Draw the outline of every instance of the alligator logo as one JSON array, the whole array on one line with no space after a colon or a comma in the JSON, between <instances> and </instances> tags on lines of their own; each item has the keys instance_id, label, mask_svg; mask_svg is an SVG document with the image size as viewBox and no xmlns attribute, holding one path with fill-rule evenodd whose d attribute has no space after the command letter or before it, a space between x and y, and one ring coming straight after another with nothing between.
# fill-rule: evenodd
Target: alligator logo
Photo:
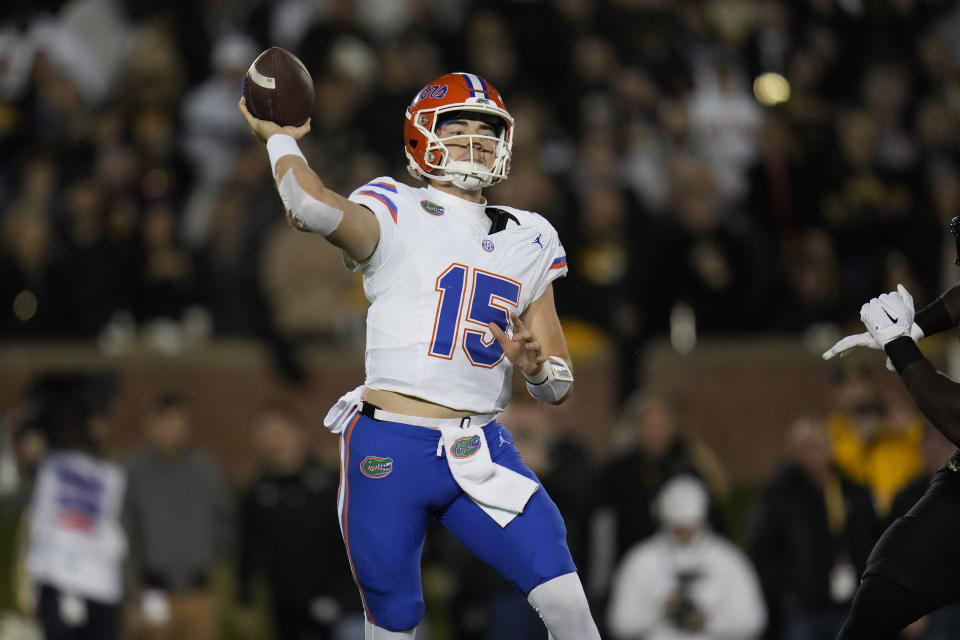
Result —
<instances>
[{"instance_id":1,"label":"alligator logo","mask_svg":"<svg viewBox=\"0 0 960 640\"><path fill-rule=\"evenodd\" d=\"M444 207L435 203L431 202L427 200L423 200L420 204L423 209L432 215L437 216L443 215L444 211Z\"/></svg>"},{"instance_id":2,"label":"alligator logo","mask_svg":"<svg viewBox=\"0 0 960 640\"><path fill-rule=\"evenodd\" d=\"M381 478L390 474L393 469L393 461L391 457L384 458L373 456L367 456L360 464L360 469L362 474L371 478Z\"/></svg>"},{"instance_id":3,"label":"alligator logo","mask_svg":"<svg viewBox=\"0 0 960 640\"><path fill-rule=\"evenodd\" d=\"M459 459L470 457L480 450L481 446L480 436L476 435L467 437L463 437L456 439L450 448L450 452L453 457Z\"/></svg>"}]
</instances>

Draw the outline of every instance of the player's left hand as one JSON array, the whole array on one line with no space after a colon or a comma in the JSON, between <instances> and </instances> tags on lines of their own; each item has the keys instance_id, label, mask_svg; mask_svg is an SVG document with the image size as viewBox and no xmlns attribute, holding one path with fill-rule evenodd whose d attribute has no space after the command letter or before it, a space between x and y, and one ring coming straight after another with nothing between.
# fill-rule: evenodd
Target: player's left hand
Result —
<instances>
[{"instance_id":1,"label":"player's left hand","mask_svg":"<svg viewBox=\"0 0 960 640\"><path fill-rule=\"evenodd\" d=\"M884 346L896 338L903 336L910 336L914 317L913 298L902 285L898 285L898 291L884 294L863 305L860 314L861 319L870 334L878 345Z\"/></svg>"},{"instance_id":2,"label":"player's left hand","mask_svg":"<svg viewBox=\"0 0 960 640\"><path fill-rule=\"evenodd\" d=\"M512 335L508 336L495 322L488 323L488 327L510 361L528 375L532 376L540 370L542 364L548 357L542 354L542 345L530 329L526 327L516 312L511 312L510 317L512 328Z\"/></svg>"}]
</instances>

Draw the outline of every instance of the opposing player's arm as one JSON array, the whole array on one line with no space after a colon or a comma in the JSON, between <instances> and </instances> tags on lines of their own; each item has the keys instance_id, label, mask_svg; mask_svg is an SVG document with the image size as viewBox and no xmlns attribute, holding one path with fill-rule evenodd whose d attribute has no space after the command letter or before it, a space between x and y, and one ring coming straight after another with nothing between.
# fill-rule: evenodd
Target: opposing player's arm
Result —
<instances>
[{"instance_id":1,"label":"opposing player's arm","mask_svg":"<svg viewBox=\"0 0 960 640\"><path fill-rule=\"evenodd\" d=\"M957 284L929 304L916 312L915 321L926 337L950 329L955 329L960 321L960 284Z\"/></svg>"},{"instance_id":2,"label":"opposing player's arm","mask_svg":"<svg viewBox=\"0 0 960 640\"><path fill-rule=\"evenodd\" d=\"M289 148L275 143L283 141L279 137L271 143L270 138L279 134L298 140L309 131L310 121L298 127L282 126L272 122L255 118L250 114L245 105L245 100L241 99L239 108L249 127L260 140L266 142L272 155L276 155L274 176L290 224L299 230L321 233L332 244L340 248L354 261L363 262L372 255L380 239L379 224L371 211L327 188L317 174L311 169L295 144L287 140Z\"/></svg>"},{"instance_id":3,"label":"opposing player's arm","mask_svg":"<svg viewBox=\"0 0 960 640\"><path fill-rule=\"evenodd\" d=\"M914 400L918 408L931 423L949 440L956 446L960 448L960 384L937 371L928 360L922 358L908 365L901 373L901 378Z\"/></svg>"}]
</instances>

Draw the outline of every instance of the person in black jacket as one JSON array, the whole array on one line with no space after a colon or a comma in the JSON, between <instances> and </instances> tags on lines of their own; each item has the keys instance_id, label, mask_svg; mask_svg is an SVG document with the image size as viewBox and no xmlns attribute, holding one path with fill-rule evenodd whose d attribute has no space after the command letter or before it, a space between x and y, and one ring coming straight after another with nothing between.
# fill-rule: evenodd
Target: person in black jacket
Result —
<instances>
[{"instance_id":1,"label":"person in black jacket","mask_svg":"<svg viewBox=\"0 0 960 640\"><path fill-rule=\"evenodd\" d=\"M933 478L922 498L907 513L888 528L872 551L849 616L837 639L846 640L896 638L901 629L924 615L949 603L960 601L960 553L955 549L960 537L960 451L955 451ZM937 371L915 344L922 337L957 327L960 317L960 287L959 283L915 314L912 296L901 284L896 291L880 295L862 306L860 316L867 329L866 333L846 337L823 355L829 358L858 346L883 349L920 410L932 424L955 445L960 444L960 384ZM960 218L954 218L951 227L960 247Z\"/></svg>"},{"instance_id":2,"label":"person in black jacket","mask_svg":"<svg viewBox=\"0 0 960 640\"><path fill-rule=\"evenodd\" d=\"M682 428L675 403L663 395L635 393L624 406L622 424L623 442L599 472L602 498L598 507L612 509L615 535L613 561L619 562L628 549L657 532L658 525L651 508L655 497L670 478L682 474L691 474L704 480L710 492L709 522L714 530L723 533L725 529L719 506L726 497L727 479L725 471L712 451L693 433Z\"/></svg>"},{"instance_id":3,"label":"person in black jacket","mask_svg":"<svg viewBox=\"0 0 960 640\"><path fill-rule=\"evenodd\" d=\"M241 506L240 551L238 573L238 601L245 608L252 603L254 578L259 574L265 576L270 598L272 624L277 640L328 640L334 638L335 629L347 622L352 612L363 625L356 589L341 541L337 510L338 470L311 454L302 420L292 410L276 405L262 408L253 416L252 425L254 443L262 462L260 475L243 491Z\"/></svg>"},{"instance_id":4,"label":"person in black jacket","mask_svg":"<svg viewBox=\"0 0 960 640\"><path fill-rule=\"evenodd\" d=\"M857 575L864 570L870 549L876 538L877 526L869 490L846 477L832 462L829 438L822 418L801 417L796 420L788 431L788 459L764 487L754 510L746 547L758 571L768 608L769 620L766 637L791 640L832 640L842 625L856 586Z\"/></svg>"}]
</instances>

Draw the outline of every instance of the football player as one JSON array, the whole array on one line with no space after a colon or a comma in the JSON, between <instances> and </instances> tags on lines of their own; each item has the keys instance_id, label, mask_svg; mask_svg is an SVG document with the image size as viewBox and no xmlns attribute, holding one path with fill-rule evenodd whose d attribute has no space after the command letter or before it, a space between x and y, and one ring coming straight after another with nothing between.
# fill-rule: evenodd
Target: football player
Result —
<instances>
[{"instance_id":1,"label":"football player","mask_svg":"<svg viewBox=\"0 0 960 640\"><path fill-rule=\"evenodd\" d=\"M960 451L955 451L933 478L924 495L905 516L895 521L884 533L873 549L846 622L839 635L838 640L879 640L899 637L899 631L917 619L949 603L960 601L960 556L953 549L960 536ZM858 347L883 349L920 410L934 426L956 445L960 445L960 384L938 372L915 344L921 338L956 327L960 321L960 285L956 285L932 303L915 313L912 296L901 284L896 291L883 294L863 305L859 314L868 332L845 337L823 355L826 360ZM958 241L958 265L960 261L959 220L955 217L951 229Z\"/></svg>"},{"instance_id":2,"label":"football player","mask_svg":"<svg viewBox=\"0 0 960 640\"><path fill-rule=\"evenodd\" d=\"M387 177L377 177L345 197L331 191L308 165L296 144L310 126L286 127L252 117L241 99L240 109L252 131L266 143L272 170L290 223L298 229L318 233L343 252L349 266L362 273L368 308L364 385L340 400L324 422L341 433L341 484L338 505L344 542L366 613L366 639L413 638L424 611L419 564L428 518L436 518L473 552L524 592L554 638L576 640L600 638L567 546L562 515L518 455L509 432L495 420L509 400L513 369L519 367L531 395L541 402L559 404L568 397L573 381L571 358L555 307L552 282L568 272L564 250L552 225L537 213L487 203L482 190L508 178L515 122L496 89L478 75L454 72L437 78L416 94L406 111L403 132L409 172L426 183L417 189Z\"/></svg>"}]
</instances>

